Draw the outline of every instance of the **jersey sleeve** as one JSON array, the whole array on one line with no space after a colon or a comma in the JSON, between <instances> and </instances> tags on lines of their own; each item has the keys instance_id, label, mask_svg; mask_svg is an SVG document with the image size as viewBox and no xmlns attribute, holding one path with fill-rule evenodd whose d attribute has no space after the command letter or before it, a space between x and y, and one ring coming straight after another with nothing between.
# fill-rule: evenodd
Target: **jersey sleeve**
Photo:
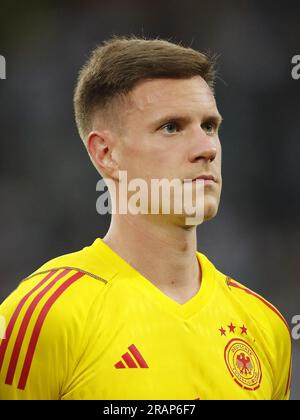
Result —
<instances>
[{"instance_id":1,"label":"jersey sleeve","mask_svg":"<svg viewBox=\"0 0 300 420\"><path fill-rule=\"evenodd\" d=\"M264 333L264 344L272 372L273 386L272 400L288 400L290 395L291 371L291 336L288 324L283 316L274 305L273 305L260 295L254 292L235 280L227 278L227 285L238 293L239 299L242 299L244 306L248 308L254 321Z\"/></svg>"},{"instance_id":2,"label":"jersey sleeve","mask_svg":"<svg viewBox=\"0 0 300 420\"><path fill-rule=\"evenodd\" d=\"M291 373L292 369L291 344L291 336L287 325L283 325L285 324L279 320L274 327L275 331L275 343L277 351L276 364L273 368L275 373L276 382L274 391L273 400L289 400L290 396Z\"/></svg>"},{"instance_id":3,"label":"jersey sleeve","mask_svg":"<svg viewBox=\"0 0 300 420\"><path fill-rule=\"evenodd\" d=\"M0 314L2 322L5 326L5 334L0 335L0 399L19 400L35 399L58 400L63 395L65 384L68 383L81 353L81 337L85 328L87 313L86 307L91 297L97 290L96 281L90 278L83 272L66 268L59 268L35 274L21 283L17 289L0 305Z\"/></svg>"}]
</instances>

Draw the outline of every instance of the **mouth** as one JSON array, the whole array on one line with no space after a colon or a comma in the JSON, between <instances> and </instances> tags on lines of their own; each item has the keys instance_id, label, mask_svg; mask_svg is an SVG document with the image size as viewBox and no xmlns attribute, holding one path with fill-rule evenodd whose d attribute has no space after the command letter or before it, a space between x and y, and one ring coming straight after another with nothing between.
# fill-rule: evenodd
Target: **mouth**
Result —
<instances>
[{"instance_id":1,"label":"mouth","mask_svg":"<svg viewBox=\"0 0 300 420\"><path fill-rule=\"evenodd\" d=\"M192 179L192 183L195 184L197 180L203 180L204 182L204 186L214 185L218 182L217 181L216 177L210 174L204 174Z\"/></svg>"}]
</instances>

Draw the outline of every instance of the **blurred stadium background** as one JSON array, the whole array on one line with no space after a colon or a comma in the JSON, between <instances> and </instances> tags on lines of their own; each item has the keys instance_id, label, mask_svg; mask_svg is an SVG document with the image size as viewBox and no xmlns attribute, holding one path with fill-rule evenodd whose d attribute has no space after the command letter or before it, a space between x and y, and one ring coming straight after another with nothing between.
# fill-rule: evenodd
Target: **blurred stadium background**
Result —
<instances>
[{"instance_id":1,"label":"blurred stadium background","mask_svg":"<svg viewBox=\"0 0 300 420\"><path fill-rule=\"evenodd\" d=\"M0 215L1 253L0 302L16 287L19 281L52 257L76 250L92 242L95 237L104 235L109 225L109 217L99 216L95 211L97 173L90 163L77 133L73 117L72 93L77 73L88 53L95 45L113 34L124 35L131 34L166 38L200 50L218 53L220 78L216 88L217 103L224 119L221 137L223 148L223 191L218 218L198 228L198 248L209 256L219 269L263 295L280 309L291 327L292 316L300 313L300 267L299 263L300 225L299 163L300 143L300 82L291 78L291 57L300 53L300 1L196 1L167 0L160 2L143 0L75 1L70 2L38 1L19 2L15 1L1 1L0 28L0 53L7 59L7 80L0 80L0 188L1 200ZM292 399L300 399L300 340L293 340L293 366Z\"/></svg>"}]
</instances>

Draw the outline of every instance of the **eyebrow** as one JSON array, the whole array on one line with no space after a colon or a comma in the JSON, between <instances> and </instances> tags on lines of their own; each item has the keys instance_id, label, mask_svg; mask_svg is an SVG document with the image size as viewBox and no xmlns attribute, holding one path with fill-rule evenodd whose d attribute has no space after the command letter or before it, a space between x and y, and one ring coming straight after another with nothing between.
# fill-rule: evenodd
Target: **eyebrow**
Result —
<instances>
[{"instance_id":1,"label":"eyebrow","mask_svg":"<svg viewBox=\"0 0 300 420\"><path fill-rule=\"evenodd\" d=\"M151 123L151 127L155 128L159 128L166 123L170 121L176 121L184 123L190 122L191 121L191 117L187 115L177 114L169 114ZM210 113L212 114L208 114L204 117L204 121L208 122L209 121L213 121L219 126L220 126L223 120L222 116L218 113Z\"/></svg>"}]
</instances>

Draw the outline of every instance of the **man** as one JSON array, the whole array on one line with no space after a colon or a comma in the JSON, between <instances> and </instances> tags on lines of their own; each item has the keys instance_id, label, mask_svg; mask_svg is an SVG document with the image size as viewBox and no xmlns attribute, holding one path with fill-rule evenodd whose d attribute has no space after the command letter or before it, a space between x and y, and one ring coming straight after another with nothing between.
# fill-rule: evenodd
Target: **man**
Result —
<instances>
[{"instance_id":1,"label":"man","mask_svg":"<svg viewBox=\"0 0 300 420\"><path fill-rule=\"evenodd\" d=\"M0 395L2 399L289 399L291 347L289 332L284 318L273 306L260 296L218 271L208 258L196 250L196 224L188 223L185 208L180 212L163 212L160 203L158 212L114 212L109 230L106 235L81 251L59 257L45 264L22 282L0 307L0 312L7 321L6 336L0 343ZM221 121L213 93L214 73L213 61L199 52L166 41L115 37L95 49L80 73L74 98L76 120L80 134L95 167L106 180L112 193L121 189L121 171L126 171L127 180L143 179L149 188L153 179L179 180L184 191L201 187L204 193L203 220L208 220L216 215L221 193L221 147L218 132ZM113 204L118 208L125 196L117 199L112 195ZM129 192L126 201L133 197Z\"/></svg>"}]
</instances>

